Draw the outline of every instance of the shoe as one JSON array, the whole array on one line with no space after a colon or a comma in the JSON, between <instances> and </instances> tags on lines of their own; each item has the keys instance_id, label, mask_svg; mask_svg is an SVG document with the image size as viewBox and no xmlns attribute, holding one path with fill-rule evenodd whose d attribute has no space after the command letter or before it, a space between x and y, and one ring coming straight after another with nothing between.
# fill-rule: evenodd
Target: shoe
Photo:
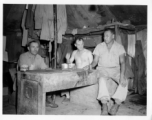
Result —
<instances>
[{"instance_id":1,"label":"shoe","mask_svg":"<svg viewBox=\"0 0 152 120\"><path fill-rule=\"evenodd\" d=\"M108 108L107 104L102 104L102 110L101 115L108 115Z\"/></svg>"},{"instance_id":2,"label":"shoe","mask_svg":"<svg viewBox=\"0 0 152 120\"><path fill-rule=\"evenodd\" d=\"M53 102L52 96L46 96L46 102L50 103L54 103Z\"/></svg>"},{"instance_id":3,"label":"shoe","mask_svg":"<svg viewBox=\"0 0 152 120\"><path fill-rule=\"evenodd\" d=\"M66 103L70 102L70 98L65 97L62 102L62 103Z\"/></svg>"},{"instance_id":4,"label":"shoe","mask_svg":"<svg viewBox=\"0 0 152 120\"><path fill-rule=\"evenodd\" d=\"M54 102L51 97L47 96L46 101L46 107L48 107L57 108L58 106L59 105L55 104L55 100Z\"/></svg>"},{"instance_id":5,"label":"shoe","mask_svg":"<svg viewBox=\"0 0 152 120\"><path fill-rule=\"evenodd\" d=\"M110 110L109 114L112 115L116 115L116 114L118 110L120 105L116 104L114 104Z\"/></svg>"},{"instance_id":6,"label":"shoe","mask_svg":"<svg viewBox=\"0 0 152 120\"><path fill-rule=\"evenodd\" d=\"M46 107L58 108L57 107L59 106L57 104L53 103L46 102Z\"/></svg>"}]
</instances>

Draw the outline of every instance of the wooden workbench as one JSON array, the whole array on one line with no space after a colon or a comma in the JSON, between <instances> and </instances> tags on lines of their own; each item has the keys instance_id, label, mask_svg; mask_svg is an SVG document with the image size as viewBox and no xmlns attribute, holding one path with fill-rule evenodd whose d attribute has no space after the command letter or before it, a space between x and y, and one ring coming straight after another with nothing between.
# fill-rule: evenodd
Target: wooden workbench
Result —
<instances>
[{"instance_id":1,"label":"wooden workbench","mask_svg":"<svg viewBox=\"0 0 152 120\"><path fill-rule=\"evenodd\" d=\"M76 70L69 69L67 70L38 70L34 71L18 72L18 98L17 113L20 114L45 114L45 108L46 96L46 92L50 92L55 91L67 89L79 87L91 85L95 84L97 81L96 75L95 71L87 72L89 71L81 70L82 69Z\"/></svg>"}]
</instances>

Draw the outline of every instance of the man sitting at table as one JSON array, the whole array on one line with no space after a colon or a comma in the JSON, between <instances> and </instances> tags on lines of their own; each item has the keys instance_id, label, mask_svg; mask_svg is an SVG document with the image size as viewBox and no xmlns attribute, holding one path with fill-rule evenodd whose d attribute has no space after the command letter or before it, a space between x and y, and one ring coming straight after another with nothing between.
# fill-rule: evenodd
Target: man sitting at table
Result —
<instances>
[{"instance_id":1,"label":"man sitting at table","mask_svg":"<svg viewBox=\"0 0 152 120\"><path fill-rule=\"evenodd\" d=\"M67 53L66 55L66 59L68 64L73 63L75 60L76 68L81 69L85 69L85 70L89 69L90 66L88 66L92 63L93 59L92 52L84 48L84 42L83 38L78 38L77 40L76 38L75 45L77 49L78 50L73 51L72 56L71 54L71 59L70 57L70 53ZM61 95L66 95L65 100L64 98L63 102L71 101L70 100L69 92L62 92Z\"/></svg>"},{"instance_id":2,"label":"man sitting at table","mask_svg":"<svg viewBox=\"0 0 152 120\"><path fill-rule=\"evenodd\" d=\"M109 28L110 29L106 29L104 33L104 42L98 44L94 50L93 55L94 53L94 59L92 65L92 67L95 67L97 64L97 70L99 81L99 90L97 99L102 102L102 111L101 115L108 115L108 107L107 105L109 101L113 98L115 103L111 108L109 112L110 115L116 115L117 112L122 102L126 99L127 93L127 85L128 83L125 74L126 65L125 64L125 55L126 53L124 47L120 44L115 41L115 39L114 30ZM111 80L112 80L117 83L117 87L115 91L111 85L110 87L114 93L111 97L109 90L108 92L108 81Z\"/></svg>"},{"instance_id":3,"label":"man sitting at table","mask_svg":"<svg viewBox=\"0 0 152 120\"><path fill-rule=\"evenodd\" d=\"M37 40L33 40L31 41L27 44L27 46L29 51L20 55L18 63L18 67L19 67L21 71L23 68L23 67L27 66L29 70L36 70L41 69L45 70L43 69L48 69L48 65L46 64L44 60L38 53L40 45L39 41ZM46 98L46 105L51 107L54 108L59 107L57 106L59 105L55 104L55 100L52 100L51 97L53 96L47 95Z\"/></svg>"}]
</instances>

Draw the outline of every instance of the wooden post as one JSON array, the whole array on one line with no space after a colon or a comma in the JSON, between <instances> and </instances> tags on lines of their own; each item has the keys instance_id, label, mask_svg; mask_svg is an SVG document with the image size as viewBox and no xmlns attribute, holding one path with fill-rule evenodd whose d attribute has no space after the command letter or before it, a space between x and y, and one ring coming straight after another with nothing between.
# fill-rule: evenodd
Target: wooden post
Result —
<instances>
[{"instance_id":1,"label":"wooden post","mask_svg":"<svg viewBox=\"0 0 152 120\"><path fill-rule=\"evenodd\" d=\"M138 74L137 67L135 65L134 68L135 72L134 70L135 74L134 77L135 75L134 80L134 85L135 93L138 93ZM138 41L137 40L137 32L135 28L135 41ZM136 42L135 43L135 55L136 53ZM135 59L136 55L135 57L134 55L134 61ZM136 61L135 62L136 64Z\"/></svg>"},{"instance_id":2,"label":"wooden post","mask_svg":"<svg viewBox=\"0 0 152 120\"><path fill-rule=\"evenodd\" d=\"M118 35L118 25L115 25L115 41L117 39Z\"/></svg>"},{"instance_id":3,"label":"wooden post","mask_svg":"<svg viewBox=\"0 0 152 120\"><path fill-rule=\"evenodd\" d=\"M57 55L57 41L58 37L57 34L58 36L57 25L57 5L53 5L54 11L54 69L56 69Z\"/></svg>"}]
</instances>

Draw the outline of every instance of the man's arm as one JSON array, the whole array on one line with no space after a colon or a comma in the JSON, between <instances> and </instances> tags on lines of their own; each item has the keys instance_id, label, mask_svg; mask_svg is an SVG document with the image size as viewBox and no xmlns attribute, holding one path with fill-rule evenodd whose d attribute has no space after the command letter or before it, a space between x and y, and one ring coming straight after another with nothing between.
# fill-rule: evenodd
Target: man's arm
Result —
<instances>
[{"instance_id":1,"label":"man's arm","mask_svg":"<svg viewBox=\"0 0 152 120\"><path fill-rule=\"evenodd\" d=\"M18 66L21 67L23 65L28 65L27 62L27 58L23 55L21 54L18 61Z\"/></svg>"},{"instance_id":2,"label":"man's arm","mask_svg":"<svg viewBox=\"0 0 152 120\"><path fill-rule=\"evenodd\" d=\"M43 57L42 59L41 57L41 63L40 61L41 69L45 70L43 69L48 69L49 67L50 66L46 64Z\"/></svg>"},{"instance_id":3,"label":"man's arm","mask_svg":"<svg viewBox=\"0 0 152 120\"><path fill-rule=\"evenodd\" d=\"M88 56L89 64L90 66L93 61L93 57L92 52L89 51Z\"/></svg>"},{"instance_id":4,"label":"man's arm","mask_svg":"<svg viewBox=\"0 0 152 120\"><path fill-rule=\"evenodd\" d=\"M121 54L123 55L119 55L121 56L119 57L121 69L120 74L120 84L124 87L125 87L127 83L126 84L125 73L126 66L125 61L125 54Z\"/></svg>"},{"instance_id":5,"label":"man's arm","mask_svg":"<svg viewBox=\"0 0 152 120\"><path fill-rule=\"evenodd\" d=\"M87 54L87 64L89 64L82 68L85 70L86 70L90 69L91 71L92 67L91 64L93 60L93 56L91 51L88 51Z\"/></svg>"},{"instance_id":6,"label":"man's arm","mask_svg":"<svg viewBox=\"0 0 152 120\"><path fill-rule=\"evenodd\" d=\"M95 55L94 54L94 58L92 63L92 67L94 67L98 64L99 58L99 56Z\"/></svg>"},{"instance_id":7,"label":"man's arm","mask_svg":"<svg viewBox=\"0 0 152 120\"><path fill-rule=\"evenodd\" d=\"M73 51L70 59L67 59L67 63L72 63L74 60L76 51Z\"/></svg>"}]
</instances>

